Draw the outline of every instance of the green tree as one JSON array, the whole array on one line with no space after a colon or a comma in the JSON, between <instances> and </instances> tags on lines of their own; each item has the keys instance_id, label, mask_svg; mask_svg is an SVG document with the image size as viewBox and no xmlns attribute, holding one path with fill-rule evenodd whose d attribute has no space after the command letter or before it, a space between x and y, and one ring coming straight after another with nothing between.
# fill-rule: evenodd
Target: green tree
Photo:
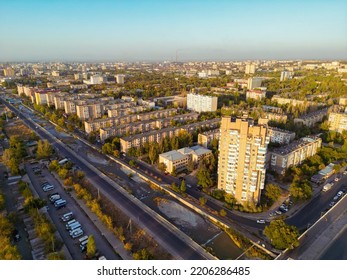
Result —
<instances>
[{"instance_id":1,"label":"green tree","mask_svg":"<svg viewBox=\"0 0 347 280\"><path fill-rule=\"evenodd\" d=\"M283 220L274 220L270 222L270 225L266 226L264 230L264 234L270 239L272 245L277 249L284 250L282 249L298 247L299 243L298 239L299 235L298 229L294 226L287 225Z\"/></svg>"},{"instance_id":2,"label":"green tree","mask_svg":"<svg viewBox=\"0 0 347 280\"><path fill-rule=\"evenodd\" d=\"M166 164L162 162L158 164L158 169L163 172L166 170Z\"/></svg>"},{"instance_id":3,"label":"green tree","mask_svg":"<svg viewBox=\"0 0 347 280\"><path fill-rule=\"evenodd\" d=\"M182 180L180 187L180 191L183 193L187 192L186 191L186 185L185 180Z\"/></svg>"},{"instance_id":4,"label":"green tree","mask_svg":"<svg viewBox=\"0 0 347 280\"><path fill-rule=\"evenodd\" d=\"M187 170L188 172L192 172L194 169L194 162L190 159L188 162L187 166Z\"/></svg>"},{"instance_id":5,"label":"green tree","mask_svg":"<svg viewBox=\"0 0 347 280\"><path fill-rule=\"evenodd\" d=\"M49 144L48 140L43 140L45 141L40 140L38 141L37 154L37 158L39 159L48 158L52 155L53 151L53 149L51 145Z\"/></svg>"},{"instance_id":6,"label":"green tree","mask_svg":"<svg viewBox=\"0 0 347 280\"><path fill-rule=\"evenodd\" d=\"M157 159L159 154L158 153L158 149L156 144L152 143L151 143L148 154L148 156L151 162L151 164L155 164L154 163Z\"/></svg>"},{"instance_id":7,"label":"green tree","mask_svg":"<svg viewBox=\"0 0 347 280\"><path fill-rule=\"evenodd\" d=\"M227 214L227 212L223 209L222 208L219 212L219 214L221 217L225 217Z\"/></svg>"},{"instance_id":8,"label":"green tree","mask_svg":"<svg viewBox=\"0 0 347 280\"><path fill-rule=\"evenodd\" d=\"M55 171L59 170L60 166L58 160L54 160L50 162L49 167L49 171Z\"/></svg>"},{"instance_id":9,"label":"green tree","mask_svg":"<svg viewBox=\"0 0 347 280\"><path fill-rule=\"evenodd\" d=\"M102 153L110 155L113 153L113 148L111 143L105 143L102 147Z\"/></svg>"},{"instance_id":10,"label":"green tree","mask_svg":"<svg viewBox=\"0 0 347 280\"><path fill-rule=\"evenodd\" d=\"M153 259L153 257L150 253L146 248L142 248L144 249L139 250L133 254L134 259L137 260L149 260Z\"/></svg>"},{"instance_id":11,"label":"green tree","mask_svg":"<svg viewBox=\"0 0 347 280\"><path fill-rule=\"evenodd\" d=\"M199 198L199 202L201 206L204 206L207 202L207 198L204 196L203 196Z\"/></svg>"},{"instance_id":12,"label":"green tree","mask_svg":"<svg viewBox=\"0 0 347 280\"><path fill-rule=\"evenodd\" d=\"M275 201L279 198L282 192L281 191L280 187L274 184L267 184L265 190L265 196L270 200L274 202Z\"/></svg>"},{"instance_id":13,"label":"green tree","mask_svg":"<svg viewBox=\"0 0 347 280\"><path fill-rule=\"evenodd\" d=\"M58 176L62 179L66 179L68 175L68 171L69 173L68 169L64 168L60 168L58 171Z\"/></svg>"},{"instance_id":14,"label":"green tree","mask_svg":"<svg viewBox=\"0 0 347 280\"><path fill-rule=\"evenodd\" d=\"M198 180L198 184L202 186L205 189L213 186L213 180L211 176L211 172L207 169L206 164L203 162L200 166L196 176Z\"/></svg>"},{"instance_id":15,"label":"green tree","mask_svg":"<svg viewBox=\"0 0 347 280\"><path fill-rule=\"evenodd\" d=\"M5 149L2 158L3 162L9 169L11 173L12 174L14 175L19 174L19 161L14 154L14 153L13 149L9 148L11 149Z\"/></svg>"},{"instance_id":16,"label":"green tree","mask_svg":"<svg viewBox=\"0 0 347 280\"><path fill-rule=\"evenodd\" d=\"M3 236L0 235L0 242L1 246L0 251L0 259L3 260L20 260L21 258L16 246L12 245L9 237Z\"/></svg>"},{"instance_id":17,"label":"green tree","mask_svg":"<svg viewBox=\"0 0 347 280\"><path fill-rule=\"evenodd\" d=\"M1 192L0 195L0 211L2 211L5 207L5 198L3 194Z\"/></svg>"},{"instance_id":18,"label":"green tree","mask_svg":"<svg viewBox=\"0 0 347 280\"><path fill-rule=\"evenodd\" d=\"M87 250L87 254L89 258L93 258L95 255L96 251L96 247L95 240L93 235L91 235L88 237Z\"/></svg>"},{"instance_id":19,"label":"green tree","mask_svg":"<svg viewBox=\"0 0 347 280\"><path fill-rule=\"evenodd\" d=\"M311 198L313 193L311 184L310 183L308 180L304 180L302 181L298 179L294 179L293 183L291 184L289 189L290 193L291 196L296 200L306 200Z\"/></svg>"}]
</instances>

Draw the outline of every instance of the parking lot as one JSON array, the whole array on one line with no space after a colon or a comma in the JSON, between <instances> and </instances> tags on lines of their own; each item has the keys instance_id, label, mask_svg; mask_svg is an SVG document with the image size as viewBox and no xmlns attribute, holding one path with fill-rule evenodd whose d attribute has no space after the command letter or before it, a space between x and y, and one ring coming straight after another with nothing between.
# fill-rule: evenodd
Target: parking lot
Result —
<instances>
[{"instance_id":1,"label":"parking lot","mask_svg":"<svg viewBox=\"0 0 347 280\"><path fill-rule=\"evenodd\" d=\"M96 228L94 224L86 215L73 198L71 198L59 181L54 178L47 169L47 168L40 164L37 163L33 164L26 164L26 169L29 177L36 191L41 198L47 201L48 214L49 214L70 253L73 259L85 259L85 252L81 252L80 243L78 239L86 235L94 235L96 246L100 256L104 256L108 259L119 259L119 256L114 251L110 245L103 236L103 234ZM67 212L72 212L73 216L72 218L79 222L82 230L83 234L79 235L74 239L70 236L69 232L66 228L66 222L61 221L61 217ZM62 207L56 207L53 200L65 200L67 204ZM54 186L46 191L42 190L48 186ZM53 201L50 201L50 195L55 194L51 199ZM43 188L40 186L46 183Z\"/></svg>"}]
</instances>

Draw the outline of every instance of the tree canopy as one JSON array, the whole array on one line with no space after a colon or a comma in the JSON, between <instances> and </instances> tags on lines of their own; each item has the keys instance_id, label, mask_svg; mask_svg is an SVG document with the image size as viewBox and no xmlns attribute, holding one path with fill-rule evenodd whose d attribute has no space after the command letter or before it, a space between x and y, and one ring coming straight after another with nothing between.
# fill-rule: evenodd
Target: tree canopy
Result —
<instances>
[{"instance_id":1,"label":"tree canopy","mask_svg":"<svg viewBox=\"0 0 347 280\"><path fill-rule=\"evenodd\" d=\"M287 225L283 220L275 220L271 221L270 225L266 226L264 230L264 234L270 239L272 245L277 249L284 250L282 249L298 247L299 243L298 239L299 235L298 229L294 226Z\"/></svg>"}]
</instances>

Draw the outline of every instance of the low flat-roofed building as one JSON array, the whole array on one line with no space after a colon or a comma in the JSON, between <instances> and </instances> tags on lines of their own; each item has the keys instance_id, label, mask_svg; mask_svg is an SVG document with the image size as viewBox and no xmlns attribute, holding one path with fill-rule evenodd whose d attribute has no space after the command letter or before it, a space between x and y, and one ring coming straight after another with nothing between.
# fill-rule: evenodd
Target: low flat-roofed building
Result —
<instances>
[{"instance_id":1,"label":"low flat-roofed building","mask_svg":"<svg viewBox=\"0 0 347 280\"><path fill-rule=\"evenodd\" d=\"M188 148L184 148L177 150L170 151L159 155L159 163L164 163L166 167L166 172L172 173L174 170L179 172L187 168L189 162L192 161L195 165L205 158L211 156L212 151L202 147L198 145Z\"/></svg>"},{"instance_id":2,"label":"low flat-roofed building","mask_svg":"<svg viewBox=\"0 0 347 280\"><path fill-rule=\"evenodd\" d=\"M315 183L321 183L325 181L328 178L335 173L334 166L336 164L331 163L330 164L318 172L318 174L316 174L311 177L311 181Z\"/></svg>"}]
</instances>

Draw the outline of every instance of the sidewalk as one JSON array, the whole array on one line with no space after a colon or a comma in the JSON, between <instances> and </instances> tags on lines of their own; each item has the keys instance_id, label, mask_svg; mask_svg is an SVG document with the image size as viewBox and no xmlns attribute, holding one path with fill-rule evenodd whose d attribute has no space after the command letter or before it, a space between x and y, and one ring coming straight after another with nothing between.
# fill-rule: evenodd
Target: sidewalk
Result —
<instances>
[{"instance_id":1,"label":"sidewalk","mask_svg":"<svg viewBox=\"0 0 347 280\"><path fill-rule=\"evenodd\" d=\"M302 253L299 259L304 260L316 260L320 258L326 251L330 246L344 231L347 227L347 213L346 211L340 215L334 222L327 226L325 230L319 234L311 245L307 250Z\"/></svg>"},{"instance_id":2,"label":"sidewalk","mask_svg":"<svg viewBox=\"0 0 347 280\"><path fill-rule=\"evenodd\" d=\"M133 260L132 253L124 249L124 244L110 231L90 209L84 202L82 199L78 199L74 191L70 192L67 192L75 201L79 206L85 213L98 229L103 237L105 238L110 245L114 249L116 253L118 253L123 260ZM64 185L61 179L54 173L52 173L56 180L58 180L63 187Z\"/></svg>"}]
</instances>

